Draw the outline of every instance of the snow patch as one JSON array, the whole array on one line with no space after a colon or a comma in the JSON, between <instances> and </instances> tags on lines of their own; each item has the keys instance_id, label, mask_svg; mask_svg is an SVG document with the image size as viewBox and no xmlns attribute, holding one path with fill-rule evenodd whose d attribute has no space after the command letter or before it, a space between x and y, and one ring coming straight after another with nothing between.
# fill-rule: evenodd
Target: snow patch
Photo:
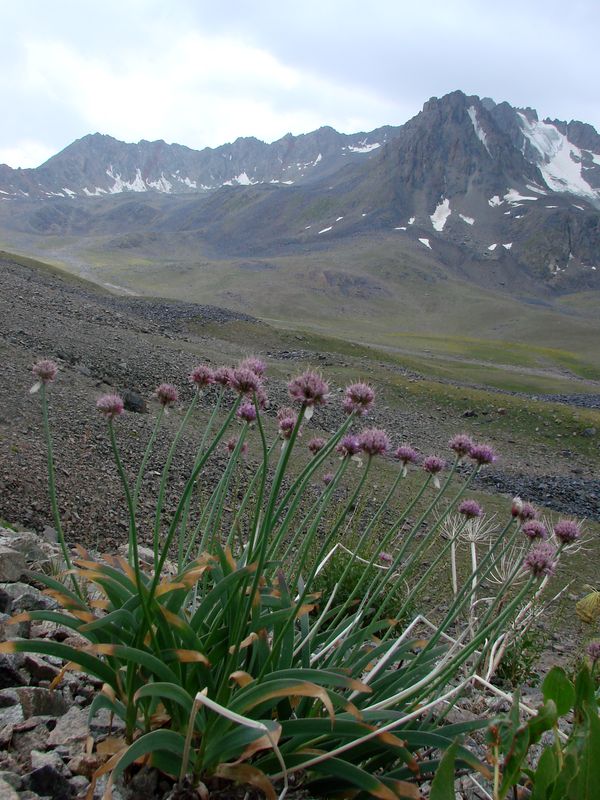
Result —
<instances>
[{"instance_id":1,"label":"snow patch","mask_svg":"<svg viewBox=\"0 0 600 800\"><path fill-rule=\"evenodd\" d=\"M475 220L476 219L463 215L464 214L459 214L459 218L467 224L472 225L474 224Z\"/></svg>"},{"instance_id":2,"label":"snow patch","mask_svg":"<svg viewBox=\"0 0 600 800\"><path fill-rule=\"evenodd\" d=\"M314 161L313 163L312 161L312 166L316 166L322 159L322 155L323 154L319 153Z\"/></svg>"},{"instance_id":3,"label":"snow patch","mask_svg":"<svg viewBox=\"0 0 600 800\"><path fill-rule=\"evenodd\" d=\"M344 219L344 218L345 217L341 216L335 219L337 220L334 221L338 222Z\"/></svg>"},{"instance_id":4,"label":"snow patch","mask_svg":"<svg viewBox=\"0 0 600 800\"><path fill-rule=\"evenodd\" d=\"M582 150L573 144L552 124L535 120L530 121L523 113L518 112L522 132L533 148L539 155L541 160L538 166L548 187L557 192L567 192L596 199L600 198L600 190L593 189L584 178L582 172Z\"/></svg>"},{"instance_id":5,"label":"snow patch","mask_svg":"<svg viewBox=\"0 0 600 800\"><path fill-rule=\"evenodd\" d=\"M502 246L503 247L507 250L509 250L512 248L513 244L512 242L508 243L503 243Z\"/></svg>"},{"instance_id":6,"label":"snow patch","mask_svg":"<svg viewBox=\"0 0 600 800\"><path fill-rule=\"evenodd\" d=\"M572 204L573 206L579 210L583 211L585 210L584 207L581 206L576 204Z\"/></svg>"},{"instance_id":7,"label":"snow patch","mask_svg":"<svg viewBox=\"0 0 600 800\"><path fill-rule=\"evenodd\" d=\"M554 209L559 207L555 205L554 205L546 205L545 208L550 209Z\"/></svg>"},{"instance_id":8,"label":"snow patch","mask_svg":"<svg viewBox=\"0 0 600 800\"><path fill-rule=\"evenodd\" d=\"M164 173L161 173L161 176L158 180L154 181L147 180L146 182L148 186L153 188L160 192L167 193L171 193L172 185L167 179L164 175Z\"/></svg>"},{"instance_id":9,"label":"snow patch","mask_svg":"<svg viewBox=\"0 0 600 800\"><path fill-rule=\"evenodd\" d=\"M408 221L408 225L413 225L415 221L416 218L413 215Z\"/></svg>"},{"instance_id":10,"label":"snow patch","mask_svg":"<svg viewBox=\"0 0 600 800\"><path fill-rule=\"evenodd\" d=\"M522 195L515 189L509 189L504 196L505 200L512 205L516 205L520 201L526 200L529 201L535 201L539 199L534 196L526 196Z\"/></svg>"},{"instance_id":11,"label":"snow patch","mask_svg":"<svg viewBox=\"0 0 600 800\"><path fill-rule=\"evenodd\" d=\"M431 250L432 249L428 238L419 238L418 241Z\"/></svg>"},{"instance_id":12,"label":"snow patch","mask_svg":"<svg viewBox=\"0 0 600 800\"><path fill-rule=\"evenodd\" d=\"M358 146L348 146L348 151L356 153L367 153L372 151L380 147L381 145L380 143L376 143L368 144L366 138L359 142Z\"/></svg>"},{"instance_id":13,"label":"snow patch","mask_svg":"<svg viewBox=\"0 0 600 800\"><path fill-rule=\"evenodd\" d=\"M405 226L401 226L399 227L395 227L394 230L399 230L406 231L407 229L407 227Z\"/></svg>"},{"instance_id":14,"label":"snow patch","mask_svg":"<svg viewBox=\"0 0 600 800\"><path fill-rule=\"evenodd\" d=\"M136 168L136 174L134 180L130 182L123 180L120 173L115 174L111 164L105 173L114 181L113 187L109 188L109 192L113 194L127 191L142 192L146 192L148 189L141 175L141 170Z\"/></svg>"},{"instance_id":15,"label":"snow patch","mask_svg":"<svg viewBox=\"0 0 600 800\"><path fill-rule=\"evenodd\" d=\"M526 184L526 188L541 195L547 195L547 192L542 189L536 185Z\"/></svg>"},{"instance_id":16,"label":"snow patch","mask_svg":"<svg viewBox=\"0 0 600 800\"><path fill-rule=\"evenodd\" d=\"M70 197L74 197L76 196L76 192L67 188L68 187L63 187L63 192L67 194Z\"/></svg>"},{"instance_id":17,"label":"snow patch","mask_svg":"<svg viewBox=\"0 0 600 800\"><path fill-rule=\"evenodd\" d=\"M311 228L313 226L311 225L307 225L309 226L305 226L305 230L307 230Z\"/></svg>"},{"instance_id":18,"label":"snow patch","mask_svg":"<svg viewBox=\"0 0 600 800\"><path fill-rule=\"evenodd\" d=\"M491 154L487 143L487 139L485 131L481 127L478 120L476 110L474 106L470 106L467 110L467 112L470 118L477 137L481 142L485 148L488 154L491 158Z\"/></svg>"},{"instance_id":19,"label":"snow patch","mask_svg":"<svg viewBox=\"0 0 600 800\"><path fill-rule=\"evenodd\" d=\"M439 203L434 212L430 217L434 229L439 232L443 231L446 222L451 213L450 204L449 200L446 198L440 203Z\"/></svg>"},{"instance_id":20,"label":"snow patch","mask_svg":"<svg viewBox=\"0 0 600 800\"><path fill-rule=\"evenodd\" d=\"M496 243L489 245L487 249L490 251L494 251L497 247L497 243Z\"/></svg>"},{"instance_id":21,"label":"snow patch","mask_svg":"<svg viewBox=\"0 0 600 800\"><path fill-rule=\"evenodd\" d=\"M492 207L499 207L503 202L498 195L495 195L488 200L488 204Z\"/></svg>"},{"instance_id":22,"label":"snow patch","mask_svg":"<svg viewBox=\"0 0 600 800\"><path fill-rule=\"evenodd\" d=\"M178 178L181 182L189 187L194 189L197 188L197 181L193 180L186 176L185 178Z\"/></svg>"},{"instance_id":23,"label":"snow patch","mask_svg":"<svg viewBox=\"0 0 600 800\"><path fill-rule=\"evenodd\" d=\"M332 226L329 226L319 231L318 234L322 234L324 233L332 230Z\"/></svg>"},{"instance_id":24,"label":"snow patch","mask_svg":"<svg viewBox=\"0 0 600 800\"><path fill-rule=\"evenodd\" d=\"M95 187L94 191L89 190L86 186L85 188L84 186L83 191L86 196L99 196L107 193L106 190L105 190L100 187Z\"/></svg>"}]
</instances>

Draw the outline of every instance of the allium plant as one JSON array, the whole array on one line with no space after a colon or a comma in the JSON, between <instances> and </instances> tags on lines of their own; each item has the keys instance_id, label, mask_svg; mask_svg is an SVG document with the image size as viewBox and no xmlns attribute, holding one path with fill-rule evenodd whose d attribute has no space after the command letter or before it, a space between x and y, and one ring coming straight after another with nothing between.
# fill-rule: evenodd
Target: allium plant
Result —
<instances>
[{"instance_id":1,"label":"allium plant","mask_svg":"<svg viewBox=\"0 0 600 800\"><path fill-rule=\"evenodd\" d=\"M165 391L137 476L128 475L120 456L117 431L124 423L120 398L108 395L97 404L105 419L129 514L128 556L93 558L83 551L72 566L66 545L63 549L74 587L47 576L37 577L62 604L63 611L31 611L25 617L64 624L89 642L79 648L48 640L14 640L0 645L0 652L33 652L55 656L101 680L105 684L92 703L90 716L103 707L125 721L123 747L98 770L115 778L131 765L145 763L203 790L219 779L258 787L269 799L286 794L290 774L296 773L308 789L324 796L334 792L384 798L420 798L420 783L430 780L446 747L461 769L488 770L460 743L461 737L480 723L442 724L444 713L476 677L493 644L543 582L559 554L521 558L491 598L488 585L520 533L521 519L508 513L505 527L473 565L470 578L457 587L435 625L419 608L419 598L434 582L466 527L482 523L481 508L463 495L477 473L496 457L489 447L454 439L452 463L434 455L424 459L417 491L403 492L406 470L417 461L416 451L404 445L388 463L395 475L386 494L378 500L368 485L391 449L390 435L378 428L355 429L373 400L371 387L354 383L343 402L338 429L303 455L297 468L293 456L300 430L328 399L329 387L320 375L309 371L291 380L287 389L296 406L281 415L277 429L265 417L263 377L257 364L247 360L236 368L194 369L189 377L196 390L166 457L156 501L150 568L141 563L138 505L147 466L166 409L177 395ZM213 382L220 388L182 494L166 504L168 478L177 446L200 399L213 402L202 390ZM61 539L45 386L56 373L37 371L48 447L51 504ZM228 453L222 473L198 508L197 488L214 452ZM326 597L314 590L319 572L335 550L343 556L336 584ZM237 471L252 424L262 454L257 464ZM354 514L358 536L351 550L342 543L344 532ZM468 613L483 586L488 596L481 614ZM461 482L456 470L467 454L471 459L471 471ZM445 540L440 534L453 514L461 520ZM358 576L340 600L335 595L351 573ZM506 592L517 572L524 579L510 594Z\"/></svg>"}]
</instances>

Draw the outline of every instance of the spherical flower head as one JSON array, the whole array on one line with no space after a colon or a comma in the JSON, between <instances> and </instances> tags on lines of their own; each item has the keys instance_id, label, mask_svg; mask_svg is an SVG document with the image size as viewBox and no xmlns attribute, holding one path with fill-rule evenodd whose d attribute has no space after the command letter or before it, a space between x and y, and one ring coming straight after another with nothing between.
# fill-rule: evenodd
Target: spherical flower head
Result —
<instances>
[{"instance_id":1,"label":"spherical flower head","mask_svg":"<svg viewBox=\"0 0 600 800\"><path fill-rule=\"evenodd\" d=\"M297 422L297 415L289 415L291 416L286 416L279 419L279 433L283 439L289 440L291 438L292 434Z\"/></svg>"},{"instance_id":2,"label":"spherical flower head","mask_svg":"<svg viewBox=\"0 0 600 800\"><path fill-rule=\"evenodd\" d=\"M331 473L327 473L323 476L322 480L325 486L328 486L332 481L334 477L335 476Z\"/></svg>"},{"instance_id":3,"label":"spherical flower head","mask_svg":"<svg viewBox=\"0 0 600 800\"><path fill-rule=\"evenodd\" d=\"M197 365L192 371L189 376L189 380L199 389L205 388L207 386L215 383L214 371L209 367L205 365Z\"/></svg>"},{"instance_id":4,"label":"spherical flower head","mask_svg":"<svg viewBox=\"0 0 600 800\"><path fill-rule=\"evenodd\" d=\"M471 438L465 434L456 434L448 443L449 447L456 453L459 458L463 458L471 453L471 451L475 444Z\"/></svg>"},{"instance_id":5,"label":"spherical flower head","mask_svg":"<svg viewBox=\"0 0 600 800\"><path fill-rule=\"evenodd\" d=\"M261 385L260 377L253 371L246 367L238 367L233 370L231 376L230 384L233 389L240 394L247 395L255 394Z\"/></svg>"},{"instance_id":6,"label":"spherical flower head","mask_svg":"<svg viewBox=\"0 0 600 800\"><path fill-rule=\"evenodd\" d=\"M325 439L318 437L313 437L308 443L308 448L311 453L315 455L324 447L326 443Z\"/></svg>"},{"instance_id":7,"label":"spherical flower head","mask_svg":"<svg viewBox=\"0 0 600 800\"><path fill-rule=\"evenodd\" d=\"M43 384L47 384L53 381L56 377L58 370L58 365L53 361L48 359L44 359L37 362L32 368L32 372L39 382Z\"/></svg>"},{"instance_id":8,"label":"spherical flower head","mask_svg":"<svg viewBox=\"0 0 600 800\"><path fill-rule=\"evenodd\" d=\"M547 530L543 523L535 519L533 520L529 520L523 524L521 530L530 540L534 540L538 539L543 540L547 538Z\"/></svg>"},{"instance_id":9,"label":"spherical flower head","mask_svg":"<svg viewBox=\"0 0 600 800\"><path fill-rule=\"evenodd\" d=\"M260 359L254 356L250 356L241 361L239 365L240 368L245 368L249 369L255 373L259 378L263 377L266 371L266 366L264 362Z\"/></svg>"},{"instance_id":10,"label":"spherical flower head","mask_svg":"<svg viewBox=\"0 0 600 800\"><path fill-rule=\"evenodd\" d=\"M229 454L233 454L237 446L239 440L235 438L229 438L225 444L225 448ZM243 442L241 449L241 454L246 455L248 451L248 442Z\"/></svg>"},{"instance_id":11,"label":"spherical flower head","mask_svg":"<svg viewBox=\"0 0 600 800\"><path fill-rule=\"evenodd\" d=\"M346 434L340 441L335 450L344 458L346 457L350 458L358 454L361 449L360 441L358 436L351 434Z\"/></svg>"},{"instance_id":12,"label":"spherical flower head","mask_svg":"<svg viewBox=\"0 0 600 800\"><path fill-rule=\"evenodd\" d=\"M106 394L99 398L96 404L96 408L110 421L124 412L124 404L122 399L118 395L112 394Z\"/></svg>"},{"instance_id":13,"label":"spherical flower head","mask_svg":"<svg viewBox=\"0 0 600 800\"><path fill-rule=\"evenodd\" d=\"M371 428L361 432L358 438L360 449L369 456L383 455L390 448L390 441L388 435L383 429Z\"/></svg>"},{"instance_id":14,"label":"spherical flower head","mask_svg":"<svg viewBox=\"0 0 600 800\"><path fill-rule=\"evenodd\" d=\"M379 558L382 562L386 564L390 564L393 562L393 558L391 554L387 552L383 551L379 554Z\"/></svg>"},{"instance_id":15,"label":"spherical flower head","mask_svg":"<svg viewBox=\"0 0 600 800\"><path fill-rule=\"evenodd\" d=\"M430 474L435 475L443 470L445 466L445 462L440 458L434 455L430 455L423 460L422 466L425 471Z\"/></svg>"},{"instance_id":16,"label":"spherical flower head","mask_svg":"<svg viewBox=\"0 0 600 800\"><path fill-rule=\"evenodd\" d=\"M525 568L535 577L541 577L553 575L556 566L555 551L553 547L548 543L541 543L530 550L525 558L524 563Z\"/></svg>"},{"instance_id":17,"label":"spherical flower head","mask_svg":"<svg viewBox=\"0 0 600 800\"><path fill-rule=\"evenodd\" d=\"M257 415L255 407L253 403L249 402L243 402L240 406L237 412L237 416L243 421L249 423L256 421Z\"/></svg>"},{"instance_id":18,"label":"spherical flower head","mask_svg":"<svg viewBox=\"0 0 600 800\"><path fill-rule=\"evenodd\" d=\"M483 510L479 504L473 499L465 499L458 505L458 512L463 515L468 519L478 518L483 516Z\"/></svg>"},{"instance_id":19,"label":"spherical flower head","mask_svg":"<svg viewBox=\"0 0 600 800\"><path fill-rule=\"evenodd\" d=\"M375 396L374 390L367 383L355 383L346 387L343 403L343 409L347 415L354 413L358 416L363 416L373 407Z\"/></svg>"},{"instance_id":20,"label":"spherical flower head","mask_svg":"<svg viewBox=\"0 0 600 800\"><path fill-rule=\"evenodd\" d=\"M600 660L600 641L593 641L588 644L586 648L586 652L589 657L594 664Z\"/></svg>"},{"instance_id":21,"label":"spherical flower head","mask_svg":"<svg viewBox=\"0 0 600 800\"><path fill-rule=\"evenodd\" d=\"M261 384L255 392L257 405L262 411L269 407L269 400L264 388Z\"/></svg>"},{"instance_id":22,"label":"spherical flower head","mask_svg":"<svg viewBox=\"0 0 600 800\"><path fill-rule=\"evenodd\" d=\"M538 515L538 512L532 504L526 502L521 504L521 508L520 511L517 515L521 522L525 522L527 521L536 519Z\"/></svg>"},{"instance_id":23,"label":"spherical flower head","mask_svg":"<svg viewBox=\"0 0 600 800\"><path fill-rule=\"evenodd\" d=\"M177 388L171 384L165 383L159 385L156 391L156 396L160 404L165 408L167 408L177 402L179 396Z\"/></svg>"},{"instance_id":24,"label":"spherical flower head","mask_svg":"<svg viewBox=\"0 0 600 800\"><path fill-rule=\"evenodd\" d=\"M325 405L329 390L329 386L318 373L307 371L301 375L294 378L288 383L288 390L290 397L306 406Z\"/></svg>"},{"instance_id":25,"label":"spherical flower head","mask_svg":"<svg viewBox=\"0 0 600 800\"><path fill-rule=\"evenodd\" d=\"M410 463L417 464L419 460L419 455L415 449L408 445L402 445L394 452L394 457L398 460L405 466Z\"/></svg>"},{"instance_id":26,"label":"spherical flower head","mask_svg":"<svg viewBox=\"0 0 600 800\"><path fill-rule=\"evenodd\" d=\"M224 387L231 386L231 383L233 375L233 371L230 367L222 366L214 370L213 375L214 383L218 384Z\"/></svg>"},{"instance_id":27,"label":"spherical flower head","mask_svg":"<svg viewBox=\"0 0 600 800\"><path fill-rule=\"evenodd\" d=\"M469 457L479 465L488 465L494 463L497 459L497 455L491 446L486 444L474 444L469 451Z\"/></svg>"},{"instance_id":28,"label":"spherical flower head","mask_svg":"<svg viewBox=\"0 0 600 800\"><path fill-rule=\"evenodd\" d=\"M575 521L569 520L561 520L554 525L554 534L559 541L564 544L569 544L577 540L581 537L581 530L579 526Z\"/></svg>"}]
</instances>

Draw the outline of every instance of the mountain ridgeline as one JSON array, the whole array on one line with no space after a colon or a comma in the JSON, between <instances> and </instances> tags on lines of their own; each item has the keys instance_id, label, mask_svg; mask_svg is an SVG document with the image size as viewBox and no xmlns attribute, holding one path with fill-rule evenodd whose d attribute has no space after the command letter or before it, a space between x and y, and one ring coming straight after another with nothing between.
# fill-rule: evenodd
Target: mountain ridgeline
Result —
<instances>
[{"instance_id":1,"label":"mountain ridgeline","mask_svg":"<svg viewBox=\"0 0 600 800\"><path fill-rule=\"evenodd\" d=\"M268 258L331 249L358 237L395 238L397 251L407 256L414 251L446 268L467 270L464 275L477 282L477 264L501 263L504 277L523 275L523 279L560 291L600 288L600 136L590 124L539 119L533 108L521 109L458 92L427 101L420 113L400 127L386 126L370 132L345 135L327 127L300 136L287 135L269 145L251 137L200 151L162 141L128 144L98 133L81 138L34 170L0 167L0 229L6 241L26 236L102 237L102 249L165 247L174 235L211 258Z\"/></svg>"}]
</instances>

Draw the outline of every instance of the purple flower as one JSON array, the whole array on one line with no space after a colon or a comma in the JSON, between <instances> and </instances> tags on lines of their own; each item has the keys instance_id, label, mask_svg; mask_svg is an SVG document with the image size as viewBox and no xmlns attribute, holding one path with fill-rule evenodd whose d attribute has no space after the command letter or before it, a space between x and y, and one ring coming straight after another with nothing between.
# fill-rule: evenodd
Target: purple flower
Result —
<instances>
[{"instance_id":1,"label":"purple flower","mask_svg":"<svg viewBox=\"0 0 600 800\"><path fill-rule=\"evenodd\" d=\"M164 383L159 385L156 391L156 397L161 405L166 408L176 403L178 399L178 390L172 384Z\"/></svg>"},{"instance_id":2,"label":"purple flower","mask_svg":"<svg viewBox=\"0 0 600 800\"><path fill-rule=\"evenodd\" d=\"M346 434L340 441L335 450L343 457L351 457L360 452L361 448L359 437L352 434Z\"/></svg>"},{"instance_id":3,"label":"purple flower","mask_svg":"<svg viewBox=\"0 0 600 800\"><path fill-rule=\"evenodd\" d=\"M535 577L549 576L553 574L556 566L555 557L556 553L553 546L546 542L535 546L528 553L524 560L524 565L531 573Z\"/></svg>"},{"instance_id":4,"label":"purple flower","mask_svg":"<svg viewBox=\"0 0 600 800\"><path fill-rule=\"evenodd\" d=\"M522 525L522 531L530 540L541 539L547 539L547 530L543 523L535 519L533 520L529 520Z\"/></svg>"},{"instance_id":5,"label":"purple flower","mask_svg":"<svg viewBox=\"0 0 600 800\"><path fill-rule=\"evenodd\" d=\"M419 455L415 449L408 445L401 445L394 454L394 457L398 460L402 462L405 467L408 463L417 464L419 460Z\"/></svg>"},{"instance_id":6,"label":"purple flower","mask_svg":"<svg viewBox=\"0 0 600 800\"><path fill-rule=\"evenodd\" d=\"M264 375L266 370L266 366L264 362L260 359L254 356L250 356L241 361L238 368L246 368L252 371L261 379Z\"/></svg>"},{"instance_id":7,"label":"purple flower","mask_svg":"<svg viewBox=\"0 0 600 800\"><path fill-rule=\"evenodd\" d=\"M592 661L594 663L600 659L600 641L593 641L587 645L586 652Z\"/></svg>"},{"instance_id":8,"label":"purple flower","mask_svg":"<svg viewBox=\"0 0 600 800\"><path fill-rule=\"evenodd\" d=\"M252 423L256 420L257 416L256 410L254 404L250 402L243 402L240 406L237 412L237 416L242 420L248 423Z\"/></svg>"},{"instance_id":9,"label":"purple flower","mask_svg":"<svg viewBox=\"0 0 600 800\"><path fill-rule=\"evenodd\" d=\"M268 397L264 388L261 384L256 391L256 400L258 407L262 410L266 409L269 405Z\"/></svg>"},{"instance_id":10,"label":"purple flower","mask_svg":"<svg viewBox=\"0 0 600 800\"><path fill-rule=\"evenodd\" d=\"M568 544L578 540L581 536L581 530L579 526L575 521L567 520L561 520L554 525L554 534L559 541L564 544Z\"/></svg>"},{"instance_id":11,"label":"purple flower","mask_svg":"<svg viewBox=\"0 0 600 800\"><path fill-rule=\"evenodd\" d=\"M533 520L537 518L538 512L532 504L526 502L521 504L521 509L517 516L518 516L521 522L525 522L529 520Z\"/></svg>"},{"instance_id":12,"label":"purple flower","mask_svg":"<svg viewBox=\"0 0 600 800\"><path fill-rule=\"evenodd\" d=\"M472 449L475 445L471 437L465 434L456 434L448 443L449 447L456 453L459 458L462 458L469 455Z\"/></svg>"},{"instance_id":13,"label":"purple flower","mask_svg":"<svg viewBox=\"0 0 600 800\"><path fill-rule=\"evenodd\" d=\"M388 564L393 562L393 558L391 554L387 552L383 551L379 554L379 556L380 560L385 563L389 563Z\"/></svg>"},{"instance_id":14,"label":"purple flower","mask_svg":"<svg viewBox=\"0 0 600 800\"><path fill-rule=\"evenodd\" d=\"M124 404L122 399L118 395L112 394L106 394L99 398L96 404L96 408L107 418L111 420L118 416L124 412Z\"/></svg>"},{"instance_id":15,"label":"purple flower","mask_svg":"<svg viewBox=\"0 0 600 800\"><path fill-rule=\"evenodd\" d=\"M221 366L216 369L213 374L214 382L224 387L231 386L232 376L233 378L233 371L231 367Z\"/></svg>"},{"instance_id":16,"label":"purple flower","mask_svg":"<svg viewBox=\"0 0 600 800\"><path fill-rule=\"evenodd\" d=\"M209 367L205 365L199 365L194 368L190 374L189 377L190 382L194 384L199 390L211 384L215 384L215 378L213 370Z\"/></svg>"},{"instance_id":17,"label":"purple flower","mask_svg":"<svg viewBox=\"0 0 600 800\"><path fill-rule=\"evenodd\" d=\"M235 438L229 438L225 444L225 448L231 455L235 450L237 446L239 440ZM241 454L246 455L248 451L248 442L243 442L241 449Z\"/></svg>"},{"instance_id":18,"label":"purple flower","mask_svg":"<svg viewBox=\"0 0 600 800\"><path fill-rule=\"evenodd\" d=\"M325 439L318 437L313 437L308 443L308 447L309 451L315 455L324 447L326 443Z\"/></svg>"},{"instance_id":19,"label":"purple flower","mask_svg":"<svg viewBox=\"0 0 600 800\"><path fill-rule=\"evenodd\" d=\"M435 475L444 469L445 463L442 459L434 455L430 455L424 459L422 466L425 471L433 475Z\"/></svg>"},{"instance_id":20,"label":"purple flower","mask_svg":"<svg viewBox=\"0 0 600 800\"><path fill-rule=\"evenodd\" d=\"M335 476L331 473L327 473L323 476L322 480L325 486L328 486L332 481L334 477Z\"/></svg>"},{"instance_id":21,"label":"purple flower","mask_svg":"<svg viewBox=\"0 0 600 800\"><path fill-rule=\"evenodd\" d=\"M464 515L468 519L480 517L483 515L483 511L481 507L475 500L471 499L465 499L459 504L458 508L458 512Z\"/></svg>"},{"instance_id":22,"label":"purple flower","mask_svg":"<svg viewBox=\"0 0 600 800\"><path fill-rule=\"evenodd\" d=\"M290 397L306 406L320 405L325 404L329 391L329 386L318 373L307 371L301 375L294 378L288 383L288 389Z\"/></svg>"},{"instance_id":23,"label":"purple flower","mask_svg":"<svg viewBox=\"0 0 600 800\"><path fill-rule=\"evenodd\" d=\"M343 409L348 414L354 413L359 416L362 416L370 410L374 403L375 394L373 389L366 383L355 383L346 387L343 403Z\"/></svg>"},{"instance_id":24,"label":"purple flower","mask_svg":"<svg viewBox=\"0 0 600 800\"><path fill-rule=\"evenodd\" d=\"M294 410L288 407L283 407L278 411L277 416L279 424L279 433L283 439L290 439L297 422L298 417Z\"/></svg>"},{"instance_id":25,"label":"purple flower","mask_svg":"<svg viewBox=\"0 0 600 800\"><path fill-rule=\"evenodd\" d=\"M486 444L474 444L469 451L469 457L475 461L481 466L491 464L497 460L497 456L491 446Z\"/></svg>"},{"instance_id":26,"label":"purple flower","mask_svg":"<svg viewBox=\"0 0 600 800\"><path fill-rule=\"evenodd\" d=\"M57 364L53 361L48 359L44 359L37 362L32 368L32 372L39 382L43 384L47 384L53 381L56 377L58 370Z\"/></svg>"},{"instance_id":27,"label":"purple flower","mask_svg":"<svg viewBox=\"0 0 600 800\"><path fill-rule=\"evenodd\" d=\"M383 455L390 448L390 441L388 435L383 429L371 428L362 431L357 439L361 450L369 456Z\"/></svg>"},{"instance_id":28,"label":"purple flower","mask_svg":"<svg viewBox=\"0 0 600 800\"><path fill-rule=\"evenodd\" d=\"M238 367L232 371L230 379L230 384L233 389L240 394L247 395L251 395L258 391L261 384L260 378L254 371L246 367Z\"/></svg>"}]
</instances>

